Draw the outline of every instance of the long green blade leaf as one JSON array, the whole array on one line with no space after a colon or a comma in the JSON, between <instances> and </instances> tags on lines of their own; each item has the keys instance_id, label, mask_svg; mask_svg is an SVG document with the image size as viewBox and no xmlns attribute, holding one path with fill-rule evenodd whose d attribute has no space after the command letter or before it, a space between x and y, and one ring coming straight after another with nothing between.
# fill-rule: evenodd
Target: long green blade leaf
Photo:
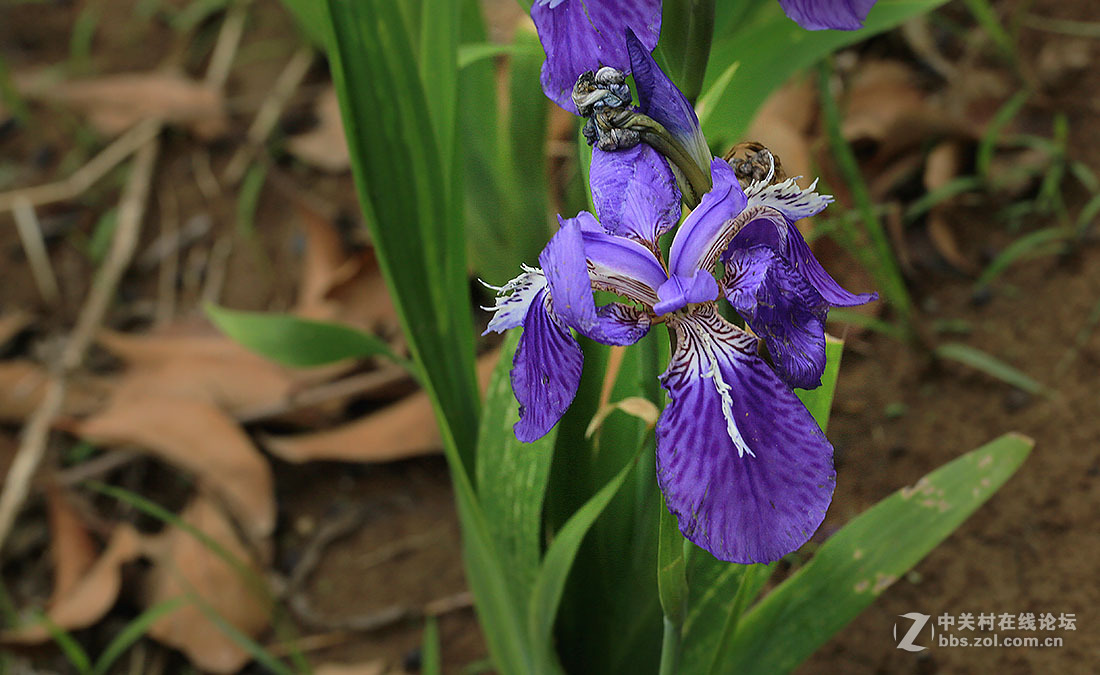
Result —
<instances>
[{"instance_id":1,"label":"long green blade leaf","mask_svg":"<svg viewBox=\"0 0 1100 675\"><path fill-rule=\"evenodd\" d=\"M359 197L375 249L415 360L422 365L426 381L446 425L450 427L467 471L472 471L478 405L473 368L473 332L465 264L465 247L459 214L447 197L452 191L446 158L437 141L427 97L401 11L392 0L327 0L332 36L329 59L341 106Z\"/></svg>"},{"instance_id":2,"label":"long green blade leaf","mask_svg":"<svg viewBox=\"0 0 1100 675\"><path fill-rule=\"evenodd\" d=\"M1035 443L1029 438L1011 432L939 468L910 487L903 488L856 518L823 544L810 562L758 603L742 620L729 652L732 657L721 664L721 672L770 674L789 672L862 611L888 587L958 527L1006 481L1024 461Z\"/></svg>"},{"instance_id":3,"label":"long green blade leaf","mask_svg":"<svg viewBox=\"0 0 1100 675\"><path fill-rule=\"evenodd\" d=\"M587 532L600 514L619 490L634 466L633 459L626 466L567 521L549 547L538 575L530 601L528 616L532 648L543 656L535 662L542 672L552 672L557 669L553 649L552 633L554 622L568 575L579 548Z\"/></svg>"},{"instance_id":4,"label":"long green blade leaf","mask_svg":"<svg viewBox=\"0 0 1100 675\"><path fill-rule=\"evenodd\" d=\"M541 551L542 511L557 432L556 428L535 443L522 443L515 438L512 427L518 421L518 411L510 380L510 371L520 332L512 330L505 342L499 362L491 377L481 419L476 467L478 495L493 539L497 542L516 602L525 601L529 596L538 570Z\"/></svg>"}]
</instances>

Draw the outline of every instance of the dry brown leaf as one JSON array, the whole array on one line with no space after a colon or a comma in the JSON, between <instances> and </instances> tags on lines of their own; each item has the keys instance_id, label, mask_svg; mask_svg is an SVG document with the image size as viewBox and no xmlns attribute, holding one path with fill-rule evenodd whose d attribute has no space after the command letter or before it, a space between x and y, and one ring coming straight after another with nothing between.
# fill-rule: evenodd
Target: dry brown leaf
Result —
<instances>
[{"instance_id":1,"label":"dry brown leaf","mask_svg":"<svg viewBox=\"0 0 1100 675\"><path fill-rule=\"evenodd\" d=\"M333 224L323 216L303 206L299 210L306 237L306 249L299 295L295 314L310 319L341 322L366 331L384 334L394 334L398 325L397 315L373 251L367 250L351 253L347 252L343 239Z\"/></svg>"},{"instance_id":2,"label":"dry brown leaf","mask_svg":"<svg viewBox=\"0 0 1100 675\"><path fill-rule=\"evenodd\" d=\"M246 635L254 637L267 628L271 608L241 573L191 534L174 527L149 542L146 550L152 559L153 566L146 581L148 607L182 596L196 595L224 620ZM180 650L201 670L216 673L234 673L249 661L251 657L194 603L190 603L160 618L150 626L149 635L162 643ZM258 580L262 578L262 571L236 533L231 523L212 501L200 496L192 500L181 515L181 519L205 534L247 567Z\"/></svg>"},{"instance_id":3,"label":"dry brown leaf","mask_svg":"<svg viewBox=\"0 0 1100 675\"><path fill-rule=\"evenodd\" d=\"M88 570L86 574L64 595L56 599L48 609L47 616L57 626L69 631L84 628L95 623L114 605L121 587L121 566L137 557L141 549L141 536L130 525L120 525L114 531L104 552ZM23 628L0 632L0 644L38 644L52 639L49 630L41 623L34 623Z\"/></svg>"},{"instance_id":4,"label":"dry brown leaf","mask_svg":"<svg viewBox=\"0 0 1100 675\"><path fill-rule=\"evenodd\" d=\"M35 363L23 360L0 361L0 422L21 423L37 408L45 393L49 377L45 369ZM94 378L84 377L70 378L66 390L66 396L62 412L67 415L77 415L86 414L100 406L106 393L105 384Z\"/></svg>"},{"instance_id":5,"label":"dry brown leaf","mask_svg":"<svg viewBox=\"0 0 1100 675\"><path fill-rule=\"evenodd\" d=\"M57 103L75 108L86 115L90 124L105 135L116 135L145 119L160 118L170 124L187 126L198 138L209 140L222 135L227 131L228 125L223 94L219 88L171 72L146 72L117 74L91 79L67 81L46 86L35 78L20 78L21 88L27 96Z\"/></svg>"},{"instance_id":6,"label":"dry brown leaf","mask_svg":"<svg viewBox=\"0 0 1100 675\"><path fill-rule=\"evenodd\" d=\"M954 231L951 227L947 214L955 200L947 200L932 207L927 217L927 229L931 243L942 258L960 271L976 275L979 266L963 254ZM960 174L963 168L963 148L958 141L939 143L928 155L925 165L923 178L926 191L932 192L946 185Z\"/></svg>"},{"instance_id":7,"label":"dry brown leaf","mask_svg":"<svg viewBox=\"0 0 1100 675\"><path fill-rule=\"evenodd\" d=\"M260 541L274 530L276 511L272 474L268 463L233 419L213 404L199 399L161 395L149 392L141 396L116 396L104 411L71 425L74 433L102 444L133 445L150 452L162 459L195 475L201 485L208 487L230 507L248 535Z\"/></svg>"},{"instance_id":8,"label":"dry brown leaf","mask_svg":"<svg viewBox=\"0 0 1100 675\"><path fill-rule=\"evenodd\" d=\"M385 664L381 659L357 664L335 664L331 663L319 665L313 669L314 675L383 675L386 671Z\"/></svg>"},{"instance_id":9,"label":"dry brown leaf","mask_svg":"<svg viewBox=\"0 0 1100 675\"><path fill-rule=\"evenodd\" d=\"M347 171L350 167L350 156L342 122L338 100L334 87L329 86L321 94L315 103L314 112L317 119L317 125L314 129L289 139L286 145L288 151L301 161L325 171L336 173Z\"/></svg>"},{"instance_id":10,"label":"dry brown leaf","mask_svg":"<svg viewBox=\"0 0 1100 675\"><path fill-rule=\"evenodd\" d=\"M862 63L850 86L842 130L844 137L850 142L883 142L900 120L924 109L924 94L916 87L914 73L903 63L889 61L870 61Z\"/></svg>"},{"instance_id":11,"label":"dry brown leaf","mask_svg":"<svg viewBox=\"0 0 1100 675\"><path fill-rule=\"evenodd\" d=\"M25 312L17 310L0 316L0 347L4 346L13 338L31 324L31 316Z\"/></svg>"},{"instance_id":12,"label":"dry brown leaf","mask_svg":"<svg viewBox=\"0 0 1100 675\"><path fill-rule=\"evenodd\" d=\"M294 373L249 351L223 335L195 335L161 334L133 335L104 331L98 337L99 343L132 366L119 381L117 397L139 397L151 394L171 395L208 401L233 414L275 404L287 398L299 382L317 379L319 371L311 370Z\"/></svg>"},{"instance_id":13,"label":"dry brown leaf","mask_svg":"<svg viewBox=\"0 0 1100 675\"><path fill-rule=\"evenodd\" d=\"M320 432L290 436L266 436L263 440L264 446L273 454L288 462L299 463L314 461L384 462L437 453L443 445L428 395L421 390L387 407L347 424ZM499 352L495 351L479 357L477 362L479 386L483 393L488 383L488 379L499 357Z\"/></svg>"},{"instance_id":14,"label":"dry brown leaf","mask_svg":"<svg viewBox=\"0 0 1100 675\"><path fill-rule=\"evenodd\" d=\"M71 592L94 564L98 553L97 548L84 523L61 488L51 486L45 491L50 534L50 552L53 565L53 588L49 605L56 605Z\"/></svg>"}]
</instances>

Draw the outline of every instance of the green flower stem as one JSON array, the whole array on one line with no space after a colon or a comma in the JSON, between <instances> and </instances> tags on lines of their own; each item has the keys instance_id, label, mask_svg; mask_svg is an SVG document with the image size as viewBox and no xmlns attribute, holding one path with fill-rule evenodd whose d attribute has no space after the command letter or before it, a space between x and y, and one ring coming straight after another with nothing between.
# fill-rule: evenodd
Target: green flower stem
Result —
<instances>
[{"instance_id":1,"label":"green flower stem","mask_svg":"<svg viewBox=\"0 0 1100 675\"><path fill-rule=\"evenodd\" d=\"M665 616L661 656L659 671L659 675L673 675L678 672L681 641L681 625L673 623L669 618Z\"/></svg>"}]
</instances>

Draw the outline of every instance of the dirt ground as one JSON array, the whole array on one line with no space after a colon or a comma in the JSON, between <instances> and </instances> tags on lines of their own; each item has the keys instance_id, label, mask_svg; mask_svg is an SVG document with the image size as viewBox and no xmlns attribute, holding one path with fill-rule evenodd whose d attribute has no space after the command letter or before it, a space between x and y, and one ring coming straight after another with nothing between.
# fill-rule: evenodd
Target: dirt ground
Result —
<instances>
[{"instance_id":1,"label":"dirt ground","mask_svg":"<svg viewBox=\"0 0 1100 675\"><path fill-rule=\"evenodd\" d=\"M1094 222L1089 235L1070 250L1013 264L986 292L975 293L972 277L919 250L909 278L923 322L964 327L951 336L1014 365L1049 388L1050 396L1033 396L957 364L937 362L895 339L867 331L850 333L829 434L836 448L837 493L822 533L828 533L903 485L1002 433L1015 430L1036 439L1035 450L1019 472L971 519L802 667L803 673L1094 673L1100 656L1100 587L1094 582L1100 551L1095 522L1100 510L1100 406L1094 393L1100 357L1100 255ZM457 525L445 465L437 455L379 464L291 463L271 457L278 510L272 569L291 576L324 531L331 535L312 561L292 608L316 662L384 662L388 668L416 671L422 631L421 607L437 610L448 672L476 672L487 655L463 582ZM213 226L191 246L209 260L220 238L235 231L239 192L205 193L196 167L207 161L220 175L296 45L289 20L267 0L257 2L229 82L230 133L210 145L178 129L167 133L153 186L152 214L207 218ZM219 302L240 309L285 310L295 304L301 263L307 244L296 206L304 200L319 205L353 249L363 245L349 176L317 172L282 155L274 157L255 212L255 234L238 241L226 259ZM120 176L75 202L47 207L39 214L64 291L60 306L45 310L35 291L19 239L11 226L0 228L0 254L4 262L0 309L34 311L35 324L2 355L49 359L49 337L74 321L95 266L73 242L90 232L115 199ZM1077 629L1052 633L1065 639L1061 648L932 648L915 655L895 648L894 626L907 613L1075 613ZM136 36L131 2L102 2L92 54L95 72L139 71L169 60L197 77L205 68L214 31L199 31L201 50L155 22ZM83 2L17 6L0 15L0 54L15 74L64 60ZM1048 134L1056 112L1067 114L1071 157L1100 171L1100 71L1089 67L1068 83L1048 88L1024 114L1023 129ZM0 130L0 157L11 174L0 189L43 183L67 173L78 126L63 108L51 107L31 135ZM3 579L15 605L22 608L49 595L47 511L37 497L21 517L3 559ZM1012 232L995 219L988 199L954 213L956 237L966 256L983 262L1023 234L1053 222L1053 215ZM156 267L127 275L110 326L145 331L157 307ZM312 106L327 76L318 61L282 113L277 134L292 135L316 122ZM1065 20L1096 21L1093 0L994 3L1005 17L1023 12ZM155 485L180 507L186 487L173 483L171 471L142 461L107 476L135 489ZM1037 65L1061 35L1024 28L1020 43L1021 61ZM96 645L136 609L123 600L105 621L80 636ZM65 672L65 662L48 646L30 652L29 663L42 672ZM186 659L160 646L142 648L166 672L184 672ZM196 314L203 281L179 288L177 317ZM0 431L0 469L10 461L20 425L8 420ZM383 393L341 412L346 418L378 409ZM1076 216L1088 195L1069 189L1066 210ZM895 38L885 38L869 49L877 55L898 52ZM50 450L63 457L74 441L62 433ZM161 234L150 218L139 251ZM92 367L113 366L105 356L93 352ZM962 21L966 11L952 7L950 17ZM852 264L839 257L825 266ZM254 663L244 673L266 672Z\"/></svg>"}]
</instances>

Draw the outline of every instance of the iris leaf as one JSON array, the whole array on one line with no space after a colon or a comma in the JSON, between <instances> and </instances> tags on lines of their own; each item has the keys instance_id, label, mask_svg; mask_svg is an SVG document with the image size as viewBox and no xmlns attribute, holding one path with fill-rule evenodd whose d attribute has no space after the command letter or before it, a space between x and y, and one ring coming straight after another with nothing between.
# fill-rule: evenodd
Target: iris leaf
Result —
<instances>
[{"instance_id":1,"label":"iris leaf","mask_svg":"<svg viewBox=\"0 0 1100 675\"><path fill-rule=\"evenodd\" d=\"M811 560L744 615L719 672L782 674L793 669L867 607L894 582L951 533L1008 480L1027 457L1034 443L1030 438L1010 432L930 473L912 486L900 490L851 521L822 545Z\"/></svg>"},{"instance_id":2,"label":"iris leaf","mask_svg":"<svg viewBox=\"0 0 1100 675\"><path fill-rule=\"evenodd\" d=\"M510 380L510 370L521 331L511 331L505 341L499 362L491 376L481 419L476 467L478 496L484 510L491 536L497 543L513 594L518 603L529 597L538 570L541 553L542 512L557 431L556 427L542 438L532 443L522 443L515 438L512 427L518 420L518 411Z\"/></svg>"}]
</instances>

